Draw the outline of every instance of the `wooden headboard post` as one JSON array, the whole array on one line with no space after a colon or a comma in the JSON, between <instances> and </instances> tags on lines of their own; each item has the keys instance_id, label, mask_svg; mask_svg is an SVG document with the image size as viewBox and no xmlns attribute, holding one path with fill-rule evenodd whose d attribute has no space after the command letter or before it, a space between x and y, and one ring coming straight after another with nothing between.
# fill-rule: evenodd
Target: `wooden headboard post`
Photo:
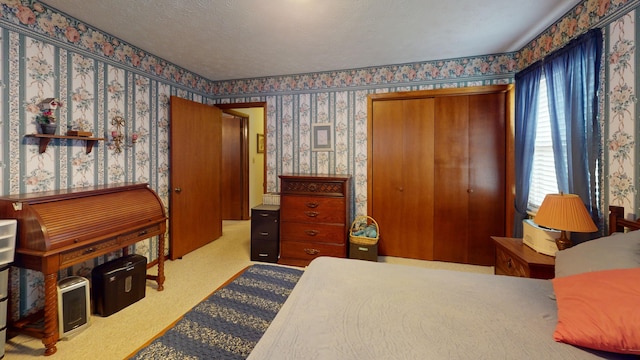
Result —
<instances>
[{"instance_id":1,"label":"wooden headboard post","mask_svg":"<svg viewBox=\"0 0 640 360\"><path fill-rule=\"evenodd\" d=\"M624 207L609 205L609 228L608 235L612 234L616 232L624 232L624 226L618 224L618 219L624 219Z\"/></svg>"},{"instance_id":2,"label":"wooden headboard post","mask_svg":"<svg viewBox=\"0 0 640 360\"><path fill-rule=\"evenodd\" d=\"M631 231L640 229L640 221L636 220L637 221L628 220L624 218L624 207L609 205L609 235L610 235L616 232L620 232Z\"/></svg>"}]
</instances>

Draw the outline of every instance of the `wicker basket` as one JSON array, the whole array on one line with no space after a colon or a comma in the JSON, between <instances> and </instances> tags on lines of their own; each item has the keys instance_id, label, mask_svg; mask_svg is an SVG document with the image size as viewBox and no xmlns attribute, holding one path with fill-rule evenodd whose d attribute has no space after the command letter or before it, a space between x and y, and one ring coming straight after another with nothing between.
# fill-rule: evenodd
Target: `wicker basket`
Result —
<instances>
[{"instance_id":1,"label":"wicker basket","mask_svg":"<svg viewBox=\"0 0 640 360\"><path fill-rule=\"evenodd\" d=\"M362 245L372 245L377 244L380 236L379 228L378 224L372 217L360 215L356 217L351 226L349 235L351 243ZM354 232L358 230L358 226L363 223L366 225L374 224L376 229L376 237L374 238L359 236L354 235Z\"/></svg>"}]
</instances>

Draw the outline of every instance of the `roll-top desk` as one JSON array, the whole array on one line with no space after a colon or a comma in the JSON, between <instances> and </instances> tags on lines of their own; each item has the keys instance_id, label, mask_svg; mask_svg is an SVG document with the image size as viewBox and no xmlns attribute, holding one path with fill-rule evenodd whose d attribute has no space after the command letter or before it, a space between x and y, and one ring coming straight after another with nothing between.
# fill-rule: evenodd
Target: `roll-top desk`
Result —
<instances>
[{"instance_id":1,"label":"roll-top desk","mask_svg":"<svg viewBox=\"0 0 640 360\"><path fill-rule=\"evenodd\" d=\"M11 323L12 329L40 338L45 346L45 356L56 353L56 343L59 339L57 306L57 274L59 270L120 249L127 253L126 247L149 237L159 236L157 267L157 275L146 275L156 281L158 291L163 290L164 276L164 235L166 231L166 216L164 207L159 197L147 184L124 183L118 184L15 195L0 197L0 218L17 219L18 225L15 266L43 272L45 302L43 312ZM37 326L44 318L43 325Z\"/></svg>"},{"instance_id":2,"label":"roll-top desk","mask_svg":"<svg viewBox=\"0 0 640 360\"><path fill-rule=\"evenodd\" d=\"M293 174L291 175L281 175L280 224L280 256L279 263L300 266L306 266L312 259L321 256L346 257L348 249L347 242L347 236L351 222L351 175L311 175Z\"/></svg>"}]
</instances>

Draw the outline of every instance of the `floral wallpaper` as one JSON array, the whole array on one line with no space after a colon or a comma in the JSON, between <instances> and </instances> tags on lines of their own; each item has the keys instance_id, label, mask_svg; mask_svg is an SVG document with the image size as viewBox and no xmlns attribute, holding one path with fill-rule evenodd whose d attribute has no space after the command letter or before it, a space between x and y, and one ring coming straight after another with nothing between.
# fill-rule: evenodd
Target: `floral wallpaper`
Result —
<instances>
[{"instance_id":1,"label":"floral wallpaper","mask_svg":"<svg viewBox=\"0 0 640 360\"><path fill-rule=\"evenodd\" d=\"M594 27L602 27L609 19L617 17L627 12L632 8L637 6L640 1L634 0L584 0L563 17L538 36L526 46L518 52L518 69L522 69L561 47L572 39L586 32Z\"/></svg>"},{"instance_id":2,"label":"floral wallpaper","mask_svg":"<svg viewBox=\"0 0 640 360\"><path fill-rule=\"evenodd\" d=\"M279 191L278 175L291 172L316 173L348 173L354 175L354 213L366 213L367 175L367 96L372 93L511 83L517 70L537 60L592 27L605 24L607 65L604 74L606 81L602 119L605 172L603 183L608 202L636 206L636 149L635 46L637 0L585 0L519 52L315 73L213 82L176 66L76 19L71 18L33 0L0 0L0 97L0 194L10 194L129 181L149 182L168 208L169 170L168 153L169 97L173 95L208 104L251 102L267 102L266 125L267 191ZM97 143L90 154L85 154L83 143L73 140L55 140L40 155L35 140L23 136L35 132L36 103L44 97L57 97L65 105L56 110L62 132L68 127L85 129L108 139ZM10 311L13 318L38 310L43 304L41 273L13 267L10 287L19 300ZM311 152L311 124L333 122L336 142L334 152ZM108 135L115 129L111 121L116 115L125 118L125 135L138 134L137 143L117 153ZM94 266L120 254L111 255L61 271L61 277L73 274L87 275ZM157 239L137 243L134 251L153 259L156 252Z\"/></svg>"},{"instance_id":3,"label":"floral wallpaper","mask_svg":"<svg viewBox=\"0 0 640 360\"><path fill-rule=\"evenodd\" d=\"M606 155L605 162L607 168L605 180L607 184L609 204L624 206L629 213L638 214L637 179L638 150L636 144L639 128L636 123L637 104L636 75L637 71L636 48L636 11L632 11L611 24L608 28L610 33L608 39L606 53L608 87L607 96L609 101L604 118L606 122L605 129L604 146Z\"/></svg>"}]
</instances>

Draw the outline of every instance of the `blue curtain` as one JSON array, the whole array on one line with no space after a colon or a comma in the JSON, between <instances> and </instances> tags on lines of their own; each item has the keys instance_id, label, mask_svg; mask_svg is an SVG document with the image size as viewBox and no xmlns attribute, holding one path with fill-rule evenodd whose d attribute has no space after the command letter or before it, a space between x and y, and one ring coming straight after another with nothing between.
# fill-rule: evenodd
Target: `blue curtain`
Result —
<instances>
[{"instance_id":1,"label":"blue curtain","mask_svg":"<svg viewBox=\"0 0 640 360\"><path fill-rule=\"evenodd\" d=\"M597 118L598 112L597 92L599 87L599 77L602 49L602 34L600 29L594 29L572 41L563 48L544 59L544 70L547 83L553 147L559 191L576 194L581 197L596 224L600 224L599 203L596 184L597 180L596 172L600 155L600 129ZM583 236L583 241L597 234ZM580 237L579 234L571 235Z\"/></svg>"},{"instance_id":2,"label":"blue curtain","mask_svg":"<svg viewBox=\"0 0 640 360\"><path fill-rule=\"evenodd\" d=\"M527 209L533 161L533 154L535 145L537 116L537 107L542 69L542 64L539 62L533 64L524 70L516 74L515 79L516 84L515 95L515 202L515 211L513 231L513 237L522 238L522 222L527 216Z\"/></svg>"}]
</instances>

